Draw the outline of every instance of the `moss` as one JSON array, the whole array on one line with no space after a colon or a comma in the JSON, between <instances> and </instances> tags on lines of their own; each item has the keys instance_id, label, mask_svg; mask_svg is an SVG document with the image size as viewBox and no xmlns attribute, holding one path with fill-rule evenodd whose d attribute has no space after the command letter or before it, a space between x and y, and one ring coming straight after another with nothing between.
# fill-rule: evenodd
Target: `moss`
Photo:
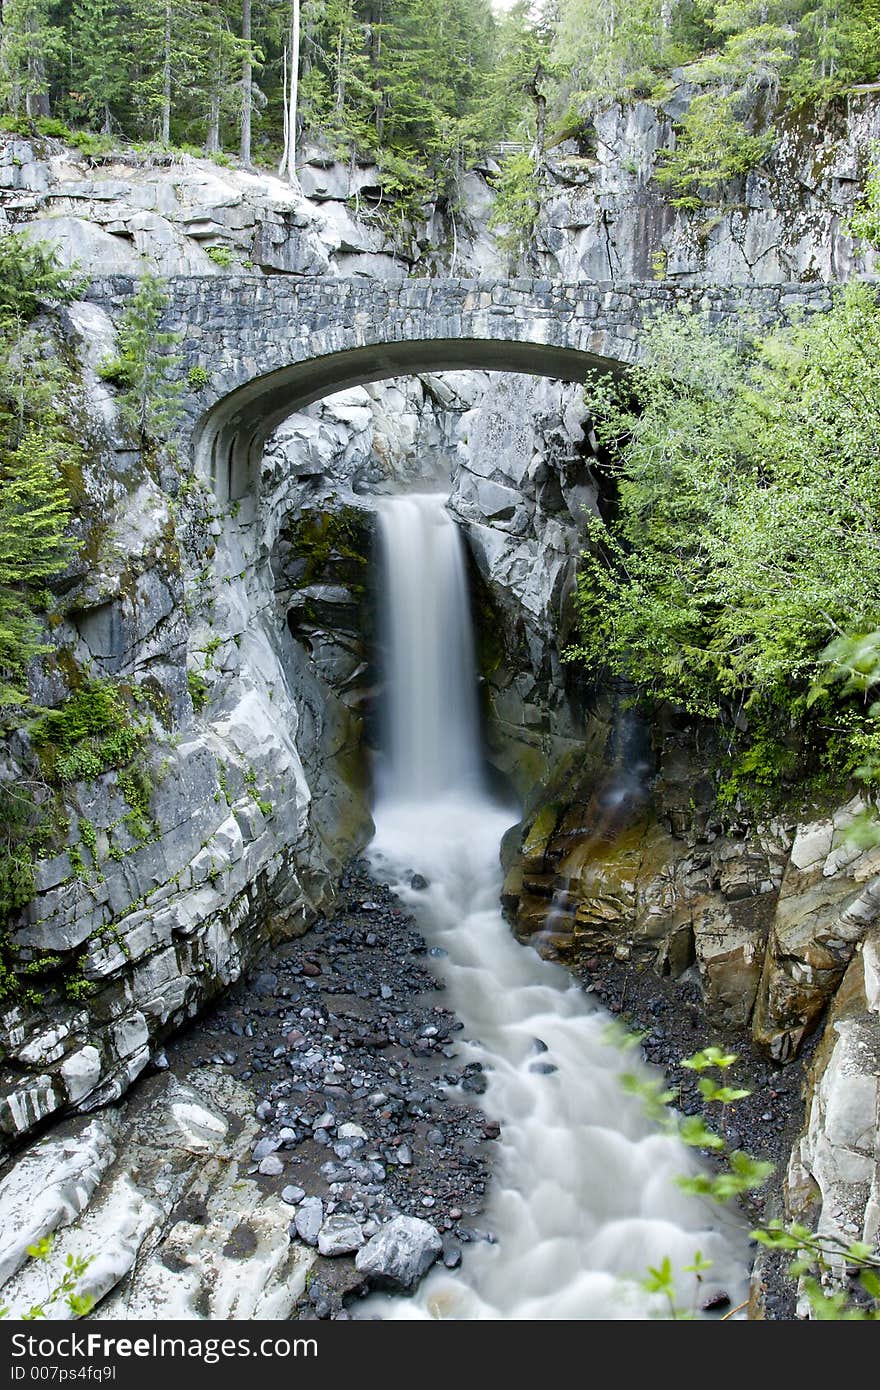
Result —
<instances>
[{"instance_id":1,"label":"moss","mask_svg":"<svg viewBox=\"0 0 880 1390\"><path fill-rule=\"evenodd\" d=\"M532 822L522 848L522 860L533 860L544 856L559 819L560 807L554 803L547 803L540 808Z\"/></svg>"},{"instance_id":2,"label":"moss","mask_svg":"<svg viewBox=\"0 0 880 1390\"><path fill-rule=\"evenodd\" d=\"M334 559L348 561L354 568L354 580L346 585L353 593L364 592L365 583L357 577L368 565L371 546L371 537L364 513L353 507L343 507L336 510L304 513L288 536L293 556L305 561L302 583L308 585L323 577L328 566Z\"/></svg>"},{"instance_id":3,"label":"moss","mask_svg":"<svg viewBox=\"0 0 880 1390\"><path fill-rule=\"evenodd\" d=\"M48 712L31 725L31 738L39 753L44 770L53 781L64 784L80 780L92 780L104 772L127 766L141 751L150 733L146 721L137 719L127 705L120 687L105 682L87 681L72 693L59 708Z\"/></svg>"},{"instance_id":4,"label":"moss","mask_svg":"<svg viewBox=\"0 0 880 1390\"><path fill-rule=\"evenodd\" d=\"M203 676L194 670L190 670L187 674L188 687L194 710L197 714L203 712L208 700L208 685Z\"/></svg>"}]
</instances>

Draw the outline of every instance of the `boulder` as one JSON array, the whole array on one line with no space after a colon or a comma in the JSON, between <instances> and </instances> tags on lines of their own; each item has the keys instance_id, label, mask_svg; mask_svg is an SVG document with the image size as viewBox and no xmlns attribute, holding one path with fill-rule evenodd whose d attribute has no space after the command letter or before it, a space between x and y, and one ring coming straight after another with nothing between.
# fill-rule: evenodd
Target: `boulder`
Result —
<instances>
[{"instance_id":1,"label":"boulder","mask_svg":"<svg viewBox=\"0 0 880 1390\"><path fill-rule=\"evenodd\" d=\"M356 1268L378 1286L407 1291L413 1288L442 1253L442 1240L434 1226L422 1219L408 1216L399 1216L380 1229L357 1253Z\"/></svg>"},{"instance_id":2,"label":"boulder","mask_svg":"<svg viewBox=\"0 0 880 1390\"><path fill-rule=\"evenodd\" d=\"M44 242L54 247L60 264L66 267L74 267L88 275L138 275L142 271L143 263L130 241L111 234L85 219L69 216L34 219L15 233L29 243Z\"/></svg>"}]
</instances>

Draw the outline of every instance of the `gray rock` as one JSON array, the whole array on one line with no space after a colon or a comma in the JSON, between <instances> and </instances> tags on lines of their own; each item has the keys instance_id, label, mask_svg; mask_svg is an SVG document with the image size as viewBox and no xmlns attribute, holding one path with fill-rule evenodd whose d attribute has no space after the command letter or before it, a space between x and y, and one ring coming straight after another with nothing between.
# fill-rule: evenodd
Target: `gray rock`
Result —
<instances>
[{"instance_id":1,"label":"gray rock","mask_svg":"<svg viewBox=\"0 0 880 1390\"><path fill-rule=\"evenodd\" d=\"M387 1224L360 1249L356 1257L356 1268L376 1284L406 1291L412 1289L442 1253L442 1240L436 1228L426 1221L411 1216L399 1216Z\"/></svg>"},{"instance_id":2,"label":"gray rock","mask_svg":"<svg viewBox=\"0 0 880 1390\"><path fill-rule=\"evenodd\" d=\"M282 1201L289 1205L295 1206L300 1204L305 1197L305 1190L299 1186L293 1185L288 1185L282 1189L281 1196Z\"/></svg>"},{"instance_id":3,"label":"gray rock","mask_svg":"<svg viewBox=\"0 0 880 1390\"><path fill-rule=\"evenodd\" d=\"M258 1170L262 1175L269 1176L280 1176L284 1170L284 1163L275 1153L267 1155L260 1163Z\"/></svg>"},{"instance_id":4,"label":"gray rock","mask_svg":"<svg viewBox=\"0 0 880 1390\"><path fill-rule=\"evenodd\" d=\"M317 1244L319 1233L324 1223L324 1205L322 1199L315 1197L307 1197L299 1204L294 1221L297 1233L306 1244L313 1246Z\"/></svg>"},{"instance_id":5,"label":"gray rock","mask_svg":"<svg viewBox=\"0 0 880 1390\"><path fill-rule=\"evenodd\" d=\"M321 1255L331 1257L352 1253L364 1246L364 1236L360 1224L353 1215L338 1213L327 1217L318 1234L318 1250Z\"/></svg>"},{"instance_id":6,"label":"gray rock","mask_svg":"<svg viewBox=\"0 0 880 1390\"><path fill-rule=\"evenodd\" d=\"M76 264L82 272L94 275L137 275L141 267L140 258L129 242L107 232L93 223L77 217L49 217L29 222L16 233L28 242L45 242L53 246L60 264L69 267Z\"/></svg>"},{"instance_id":7,"label":"gray rock","mask_svg":"<svg viewBox=\"0 0 880 1390\"><path fill-rule=\"evenodd\" d=\"M281 1147L281 1140L271 1137L266 1137L257 1141L252 1151L252 1155L253 1161L259 1163L274 1152Z\"/></svg>"}]
</instances>

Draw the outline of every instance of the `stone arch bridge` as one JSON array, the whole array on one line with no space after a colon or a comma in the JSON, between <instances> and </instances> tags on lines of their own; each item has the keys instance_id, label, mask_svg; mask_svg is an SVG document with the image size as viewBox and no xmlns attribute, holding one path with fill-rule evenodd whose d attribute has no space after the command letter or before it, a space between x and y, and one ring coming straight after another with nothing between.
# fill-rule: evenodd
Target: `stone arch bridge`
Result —
<instances>
[{"instance_id":1,"label":"stone arch bridge","mask_svg":"<svg viewBox=\"0 0 880 1390\"><path fill-rule=\"evenodd\" d=\"M814 311L830 308L831 290L822 284L687 288L665 281L632 284L584 282L569 284L529 278L498 282L446 279L384 281L373 278L243 276L173 277L166 284L169 301L162 328L181 335L179 372L185 380L194 366L204 369L209 384L186 393L178 443L192 453L197 473L211 483L220 501L246 496L253 486L266 438L289 414L337 390L394 376L463 368L520 372L572 381L583 380L589 368L618 372L638 359L640 337L648 319L658 311L683 305L717 323L743 312L764 325L797 310ZM130 278L94 280L87 295L118 321L137 283Z\"/></svg>"}]
</instances>

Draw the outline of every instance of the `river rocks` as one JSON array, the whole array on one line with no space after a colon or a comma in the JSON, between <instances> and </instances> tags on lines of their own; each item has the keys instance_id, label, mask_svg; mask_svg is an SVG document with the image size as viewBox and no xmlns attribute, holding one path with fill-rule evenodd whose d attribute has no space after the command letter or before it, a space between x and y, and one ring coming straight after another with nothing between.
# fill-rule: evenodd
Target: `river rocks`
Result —
<instances>
[{"instance_id":1,"label":"river rocks","mask_svg":"<svg viewBox=\"0 0 880 1390\"><path fill-rule=\"evenodd\" d=\"M326 1257L334 1257L352 1253L359 1250L364 1244L364 1233L360 1222L352 1215L341 1213L328 1217L319 1230L317 1240L319 1253Z\"/></svg>"},{"instance_id":2,"label":"river rocks","mask_svg":"<svg viewBox=\"0 0 880 1390\"><path fill-rule=\"evenodd\" d=\"M442 1243L439 1233L430 1223L417 1218L401 1216L388 1223L359 1250L355 1261L357 1269L364 1274L378 1287L387 1287L407 1291L415 1285L442 1253Z\"/></svg>"},{"instance_id":3,"label":"river rocks","mask_svg":"<svg viewBox=\"0 0 880 1390\"><path fill-rule=\"evenodd\" d=\"M320 1198L314 1197L305 1197L300 1203L294 1221L295 1228L298 1235L306 1244L313 1246L317 1244L319 1234L324 1222L324 1205Z\"/></svg>"},{"instance_id":4,"label":"river rocks","mask_svg":"<svg viewBox=\"0 0 880 1390\"><path fill-rule=\"evenodd\" d=\"M449 1087L471 1073L456 1066L451 1045L460 1025L433 1001L440 989L425 967L425 944L390 893L354 866L343 878L339 911L304 937L282 945L195 1027L167 1044L165 1070L151 1075L95 1119L75 1118L9 1163L0 1183L0 1300L17 1312L45 1294L45 1276L26 1257L27 1244L57 1231L48 1272L55 1279L70 1253L91 1259L81 1290L96 1299L95 1319L348 1317L346 1306L373 1282L350 1258L400 1218L420 1237L400 1246L409 1261L400 1287L411 1287L439 1235L426 1241L424 1232L441 1230L455 1250L482 1209L492 1121L451 1094ZM379 980L394 981L394 1005L382 998ZM310 960L321 960L322 975L310 977L302 967ZM66 1308L50 1307L47 1317L68 1316ZM431 1227L415 1214L430 1208Z\"/></svg>"}]
</instances>

